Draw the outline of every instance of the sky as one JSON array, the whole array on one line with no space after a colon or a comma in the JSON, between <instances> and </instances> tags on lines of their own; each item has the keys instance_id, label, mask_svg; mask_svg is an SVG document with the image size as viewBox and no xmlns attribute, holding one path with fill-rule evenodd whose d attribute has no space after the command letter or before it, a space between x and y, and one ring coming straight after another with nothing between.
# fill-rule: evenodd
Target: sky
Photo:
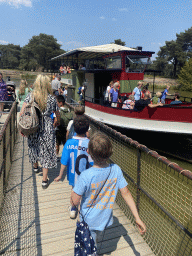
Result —
<instances>
[{"instance_id":1,"label":"sky","mask_svg":"<svg viewBox=\"0 0 192 256\"><path fill-rule=\"evenodd\" d=\"M96 0L17 0L0 0L0 44L11 44L23 46L28 44L32 36L36 36L42 33L53 35L62 46L60 47L66 51L82 47L100 45L114 42L115 39L120 39L125 42L127 47L133 47L142 46L144 51L154 51L153 60L161 46L165 45L165 41L176 40L176 33L184 32L192 26L192 0L152 0Z\"/></svg>"}]
</instances>

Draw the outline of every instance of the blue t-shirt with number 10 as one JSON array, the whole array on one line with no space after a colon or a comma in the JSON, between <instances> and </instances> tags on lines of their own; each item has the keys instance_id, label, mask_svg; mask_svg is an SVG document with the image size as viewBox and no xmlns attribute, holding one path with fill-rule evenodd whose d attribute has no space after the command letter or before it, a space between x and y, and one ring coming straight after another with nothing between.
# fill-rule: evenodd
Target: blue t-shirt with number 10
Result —
<instances>
[{"instance_id":1,"label":"blue t-shirt with number 10","mask_svg":"<svg viewBox=\"0 0 192 256\"><path fill-rule=\"evenodd\" d=\"M70 185L74 186L76 182L78 177L81 173L83 171L87 169L91 166L93 165L93 161L89 154L87 152L89 140L87 137L83 137L73 136L73 138L68 140L67 141L63 149L61 160L61 164L66 165L67 167L67 177Z\"/></svg>"}]
</instances>

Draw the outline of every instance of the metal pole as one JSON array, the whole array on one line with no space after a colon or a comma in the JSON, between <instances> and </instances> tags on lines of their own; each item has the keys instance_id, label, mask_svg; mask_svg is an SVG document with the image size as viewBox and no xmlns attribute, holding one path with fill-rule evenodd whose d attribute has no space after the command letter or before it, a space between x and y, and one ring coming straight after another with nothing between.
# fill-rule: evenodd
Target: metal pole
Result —
<instances>
[{"instance_id":1,"label":"metal pole","mask_svg":"<svg viewBox=\"0 0 192 256\"><path fill-rule=\"evenodd\" d=\"M154 73L153 86L153 96L154 94L154 88L155 76L155 71Z\"/></svg>"}]
</instances>

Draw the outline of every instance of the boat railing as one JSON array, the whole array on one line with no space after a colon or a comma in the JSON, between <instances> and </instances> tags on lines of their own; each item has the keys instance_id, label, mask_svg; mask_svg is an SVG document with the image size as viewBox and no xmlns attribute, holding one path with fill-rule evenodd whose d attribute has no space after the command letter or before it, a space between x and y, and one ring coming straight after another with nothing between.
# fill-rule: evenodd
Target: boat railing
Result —
<instances>
[{"instance_id":1,"label":"boat railing","mask_svg":"<svg viewBox=\"0 0 192 256\"><path fill-rule=\"evenodd\" d=\"M160 107L167 107L174 108L172 107L176 108L191 107L192 99L188 97L180 97L180 99L183 103L183 106L182 104L174 105L176 104L172 105L170 104L173 99L174 98L166 98L165 104L162 106ZM99 98L94 98L87 96L85 96L85 101L87 101L91 103L98 104L104 106L111 107L111 103L110 105L107 101L106 103L105 101L102 97L98 99ZM122 109L123 103L123 102L121 103L117 103L117 107L114 108L121 109Z\"/></svg>"},{"instance_id":2,"label":"boat railing","mask_svg":"<svg viewBox=\"0 0 192 256\"><path fill-rule=\"evenodd\" d=\"M192 227L191 223L192 215L192 202L191 198L192 184L192 172L185 170L176 164L168 160L156 152L118 132L100 122L88 117L90 121L91 131L90 129L91 136L94 132L99 131L107 135L113 143L113 154L110 161L120 166L128 183L128 187L135 201L142 220L146 223L147 228L147 232L144 238L150 246L155 254L160 256L175 255L182 255L189 256L192 250ZM134 219L129 209L119 193L117 197L117 203L127 216L134 224Z\"/></svg>"},{"instance_id":3,"label":"boat railing","mask_svg":"<svg viewBox=\"0 0 192 256\"><path fill-rule=\"evenodd\" d=\"M12 105L10 112L4 112L8 114L4 123L1 123L0 132L0 208L3 201L5 188L6 186L9 174L9 169L10 171L13 155L13 149L15 144L17 131L17 103L16 101L14 102L5 102L7 103L11 103Z\"/></svg>"},{"instance_id":4,"label":"boat railing","mask_svg":"<svg viewBox=\"0 0 192 256\"><path fill-rule=\"evenodd\" d=\"M79 105L79 102L75 101L74 99L70 98L70 105L74 107Z\"/></svg>"}]
</instances>

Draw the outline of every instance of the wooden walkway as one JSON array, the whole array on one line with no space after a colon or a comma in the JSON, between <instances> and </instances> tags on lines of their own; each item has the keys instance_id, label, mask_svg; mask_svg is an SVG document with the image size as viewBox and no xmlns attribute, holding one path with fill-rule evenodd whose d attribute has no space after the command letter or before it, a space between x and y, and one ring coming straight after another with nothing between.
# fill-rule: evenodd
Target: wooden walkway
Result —
<instances>
[{"instance_id":1,"label":"wooden walkway","mask_svg":"<svg viewBox=\"0 0 192 256\"><path fill-rule=\"evenodd\" d=\"M60 163L57 169L51 169L49 172L50 186L44 191L41 186L42 173L36 174L32 173L32 167L28 159L27 140L19 137L15 146L13 163L9 178L8 186L6 190L6 194L4 206L1 213L0 226L0 255L23 256L40 256L51 255L58 256L67 255L74 256L74 237L76 224L76 220L70 220L68 211L71 188L68 184L65 174L62 180L58 183L54 182L54 178L59 174ZM98 248L101 246L100 255L141 256L154 255L149 247L130 222L124 215L117 205L114 206L114 224L105 231L105 235L102 243L98 242Z\"/></svg>"}]
</instances>

